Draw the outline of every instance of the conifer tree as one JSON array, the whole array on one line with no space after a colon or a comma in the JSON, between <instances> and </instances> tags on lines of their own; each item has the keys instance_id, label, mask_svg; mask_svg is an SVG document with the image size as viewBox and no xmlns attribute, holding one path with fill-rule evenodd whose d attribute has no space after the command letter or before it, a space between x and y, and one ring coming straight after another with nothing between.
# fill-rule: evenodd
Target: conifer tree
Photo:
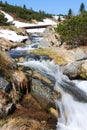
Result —
<instances>
[{"instance_id":1,"label":"conifer tree","mask_svg":"<svg viewBox=\"0 0 87 130\"><path fill-rule=\"evenodd\" d=\"M84 3L81 3L80 8L79 10L81 14L85 12L85 7Z\"/></svg>"},{"instance_id":2,"label":"conifer tree","mask_svg":"<svg viewBox=\"0 0 87 130\"><path fill-rule=\"evenodd\" d=\"M68 11L68 18L70 18L74 15L73 14L71 7Z\"/></svg>"}]
</instances>

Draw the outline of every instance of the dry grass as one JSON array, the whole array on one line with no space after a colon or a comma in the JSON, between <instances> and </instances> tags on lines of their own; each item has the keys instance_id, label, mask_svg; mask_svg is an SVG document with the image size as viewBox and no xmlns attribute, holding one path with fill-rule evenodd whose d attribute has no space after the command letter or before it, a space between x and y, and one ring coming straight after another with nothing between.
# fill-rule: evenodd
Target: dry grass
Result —
<instances>
[{"instance_id":1,"label":"dry grass","mask_svg":"<svg viewBox=\"0 0 87 130\"><path fill-rule=\"evenodd\" d=\"M68 61L67 60L65 57L66 55L67 57L66 52L66 51L59 48L39 48L41 49L34 50L29 53L33 54L46 55L47 55L51 58L55 60L54 61L56 64L63 65L67 64Z\"/></svg>"}]
</instances>

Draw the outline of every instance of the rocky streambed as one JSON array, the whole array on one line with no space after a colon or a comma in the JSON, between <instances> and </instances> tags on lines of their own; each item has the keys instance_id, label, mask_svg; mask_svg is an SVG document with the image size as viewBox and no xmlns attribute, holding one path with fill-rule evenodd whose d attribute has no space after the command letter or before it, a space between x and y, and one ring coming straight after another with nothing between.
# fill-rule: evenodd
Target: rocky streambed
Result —
<instances>
[{"instance_id":1,"label":"rocky streambed","mask_svg":"<svg viewBox=\"0 0 87 130\"><path fill-rule=\"evenodd\" d=\"M20 47L14 50L9 51L9 53L4 52L0 50L0 129L3 130L7 129L8 130L17 130L21 129L22 130L26 129L33 130L51 130L51 129L55 130L56 128L57 121L61 114L60 110L59 109L56 104L56 100L61 101L62 95L60 91L61 90L56 89L55 86L56 80L55 75L58 70L56 65L60 65L62 70L64 74L69 76L69 78L74 79L87 79L87 59L86 61L87 55L80 49L76 50L78 51L67 50L63 48L46 46L40 45L40 48L35 50L33 49L28 50L28 48L37 48L38 44L34 44L29 45L25 45L24 47ZM53 68L53 61L51 60L54 60L56 64ZM78 96L77 99L80 100L84 100ZM64 80L65 84L71 85L73 84L68 84ZM59 77L61 77L61 75L59 72ZM85 100L86 96L84 96Z\"/></svg>"},{"instance_id":2,"label":"rocky streambed","mask_svg":"<svg viewBox=\"0 0 87 130\"><path fill-rule=\"evenodd\" d=\"M18 67L17 62L19 62L19 58L22 57L23 57L26 61L29 57L29 60L33 60L34 57L36 61L37 60L43 60L43 59L47 60L51 60L49 56L40 56L36 55L36 56L28 54L25 53L25 50L21 57L20 53L21 54L19 51L18 56L16 52L13 54L13 58L15 58L15 60L11 58L8 52L6 52L0 51L0 129L2 130L9 129L7 130L31 129L33 130L38 129L45 130L56 129L57 118L58 116L58 112L56 109L56 105L54 101L54 97L57 98L59 98L60 92L59 95L54 90L54 83L53 83L47 78L39 73L32 70L32 68L25 67L19 66Z\"/></svg>"}]
</instances>

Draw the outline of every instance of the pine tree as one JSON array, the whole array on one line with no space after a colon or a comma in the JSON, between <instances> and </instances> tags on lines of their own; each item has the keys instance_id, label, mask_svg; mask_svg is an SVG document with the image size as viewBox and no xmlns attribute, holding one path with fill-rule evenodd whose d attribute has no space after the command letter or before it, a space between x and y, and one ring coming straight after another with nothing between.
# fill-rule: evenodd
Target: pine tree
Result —
<instances>
[{"instance_id":1,"label":"pine tree","mask_svg":"<svg viewBox=\"0 0 87 130\"><path fill-rule=\"evenodd\" d=\"M23 8L26 9L26 5L24 3Z\"/></svg>"},{"instance_id":2,"label":"pine tree","mask_svg":"<svg viewBox=\"0 0 87 130\"><path fill-rule=\"evenodd\" d=\"M73 15L72 9L69 9L68 12L68 18L71 18Z\"/></svg>"},{"instance_id":3,"label":"pine tree","mask_svg":"<svg viewBox=\"0 0 87 130\"><path fill-rule=\"evenodd\" d=\"M85 7L84 3L81 3L80 8L79 10L81 14L85 12Z\"/></svg>"},{"instance_id":4,"label":"pine tree","mask_svg":"<svg viewBox=\"0 0 87 130\"><path fill-rule=\"evenodd\" d=\"M59 15L58 20L58 22L61 22L61 17Z\"/></svg>"}]
</instances>

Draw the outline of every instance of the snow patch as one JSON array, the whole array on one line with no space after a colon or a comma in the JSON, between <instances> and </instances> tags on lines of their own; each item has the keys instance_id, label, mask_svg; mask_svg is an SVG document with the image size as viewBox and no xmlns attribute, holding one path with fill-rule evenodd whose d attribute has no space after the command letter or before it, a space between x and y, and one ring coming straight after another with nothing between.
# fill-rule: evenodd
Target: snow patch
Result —
<instances>
[{"instance_id":1,"label":"snow patch","mask_svg":"<svg viewBox=\"0 0 87 130\"><path fill-rule=\"evenodd\" d=\"M21 42L26 39L28 39L28 36L17 35L17 33L13 31L7 30L0 30L0 38L4 38L9 40L13 42Z\"/></svg>"},{"instance_id":2,"label":"snow patch","mask_svg":"<svg viewBox=\"0 0 87 130\"><path fill-rule=\"evenodd\" d=\"M4 14L5 16L6 19L7 17L7 22L12 22L14 20L12 16L4 12L5 11L0 10L0 12Z\"/></svg>"}]
</instances>

